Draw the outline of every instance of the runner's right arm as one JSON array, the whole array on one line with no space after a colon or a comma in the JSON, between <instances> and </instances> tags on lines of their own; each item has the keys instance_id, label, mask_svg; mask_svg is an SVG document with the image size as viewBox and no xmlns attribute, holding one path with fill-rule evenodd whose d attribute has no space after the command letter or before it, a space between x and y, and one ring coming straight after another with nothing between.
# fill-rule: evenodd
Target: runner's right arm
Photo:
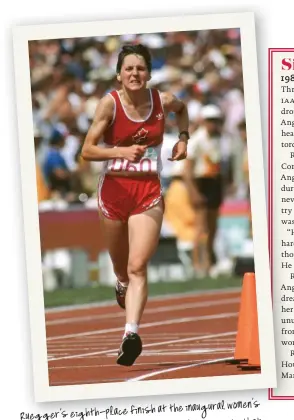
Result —
<instances>
[{"instance_id":1,"label":"runner's right arm","mask_svg":"<svg viewBox=\"0 0 294 420\"><path fill-rule=\"evenodd\" d=\"M114 107L113 101L107 94L98 104L93 122L86 136L81 152L82 158L87 161L103 161L120 158L129 160L130 162L134 162L141 158L145 152L146 146L135 145L128 147L114 147L108 148L100 147L98 144L111 121L113 117Z\"/></svg>"}]
</instances>

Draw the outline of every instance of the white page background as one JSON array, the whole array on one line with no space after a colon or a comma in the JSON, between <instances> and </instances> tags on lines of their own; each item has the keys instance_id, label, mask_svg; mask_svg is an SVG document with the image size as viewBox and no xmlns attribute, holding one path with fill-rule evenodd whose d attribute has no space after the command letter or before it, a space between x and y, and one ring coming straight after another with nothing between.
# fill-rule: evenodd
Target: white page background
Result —
<instances>
[{"instance_id":1,"label":"white page background","mask_svg":"<svg viewBox=\"0 0 294 420\"><path fill-rule=\"evenodd\" d=\"M0 79L2 96L1 107L1 135L2 153L0 166L2 183L0 229L1 247L1 279L3 284L0 309L1 313L1 342L0 351L2 387L0 413L0 419L20 419L20 412L41 413L57 411L62 408L68 411L79 411L87 407L106 407L112 404L122 407L130 405L132 400L102 401L72 402L44 404L36 404L33 400L33 387L31 371L30 341L27 290L22 219L22 208L14 82L11 27L17 25L30 24L59 23L130 18L161 17L195 14L237 12L255 12L261 109L264 151L264 169L267 174L267 63L269 47L294 47L292 27L294 5L284 0L275 3L263 0L239 3L231 1L222 2L209 0L200 4L191 0L182 0L176 4L154 0L146 2L120 2L116 0L109 2L81 2L76 4L72 1L51 0L47 2L32 0L21 1L12 0L6 2L0 14L1 24L4 33L1 39L3 53L0 68L1 75ZM192 396L146 397L133 401L138 405L172 403L180 404L217 402L222 399L230 401L241 399L245 400L258 399L262 406L257 410L239 410L235 412L209 413L207 418L214 420L235 420L260 418L261 420L280 418L287 420L293 419L294 401L267 401L267 390L234 393L202 394ZM174 418L186 420L200 418L199 414L178 413L172 415L168 412L157 417L163 419ZM131 418L125 416L119 418Z\"/></svg>"}]
</instances>

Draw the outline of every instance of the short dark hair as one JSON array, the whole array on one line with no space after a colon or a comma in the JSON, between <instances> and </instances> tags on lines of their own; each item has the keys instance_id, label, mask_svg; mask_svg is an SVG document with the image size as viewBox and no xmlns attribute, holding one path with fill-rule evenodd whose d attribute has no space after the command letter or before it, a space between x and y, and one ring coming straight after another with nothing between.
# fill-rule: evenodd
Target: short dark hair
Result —
<instances>
[{"instance_id":1,"label":"short dark hair","mask_svg":"<svg viewBox=\"0 0 294 420\"><path fill-rule=\"evenodd\" d=\"M152 63L151 65L151 55L148 49L148 48L141 44L137 44L135 45L124 45L121 50L119 54L117 64L116 71L118 74L120 73L124 58L128 55L132 54L141 55L144 59L148 70L151 74Z\"/></svg>"}]
</instances>

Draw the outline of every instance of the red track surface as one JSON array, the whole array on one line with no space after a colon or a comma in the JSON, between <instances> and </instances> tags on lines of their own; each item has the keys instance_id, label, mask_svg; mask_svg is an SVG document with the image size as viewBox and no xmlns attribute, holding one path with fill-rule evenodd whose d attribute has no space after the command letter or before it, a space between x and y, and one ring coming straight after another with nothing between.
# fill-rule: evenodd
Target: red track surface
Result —
<instances>
[{"instance_id":1,"label":"red track surface","mask_svg":"<svg viewBox=\"0 0 294 420\"><path fill-rule=\"evenodd\" d=\"M132 367L123 367L116 364L116 357L121 340L125 323L124 312L116 305L86 307L46 312L47 344L50 386L115 382L133 380L148 380L231 375L235 375L247 373L221 359L232 358L234 353L240 298L240 292L231 292L208 294L199 294L157 298L148 302L140 327L140 333L143 343L143 352Z\"/></svg>"}]
</instances>

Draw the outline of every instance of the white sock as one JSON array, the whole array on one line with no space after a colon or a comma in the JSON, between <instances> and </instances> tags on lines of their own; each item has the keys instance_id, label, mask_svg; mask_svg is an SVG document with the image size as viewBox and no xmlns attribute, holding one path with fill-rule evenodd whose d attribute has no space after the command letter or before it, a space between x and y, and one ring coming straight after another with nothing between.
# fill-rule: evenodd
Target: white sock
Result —
<instances>
[{"instance_id":1,"label":"white sock","mask_svg":"<svg viewBox=\"0 0 294 420\"><path fill-rule=\"evenodd\" d=\"M130 282L126 282L118 280L118 281L122 286L127 287L129 283Z\"/></svg>"},{"instance_id":2,"label":"white sock","mask_svg":"<svg viewBox=\"0 0 294 420\"><path fill-rule=\"evenodd\" d=\"M134 323L127 323L125 326L125 330L123 338L125 338L128 332L137 333L139 328L138 324Z\"/></svg>"}]
</instances>

